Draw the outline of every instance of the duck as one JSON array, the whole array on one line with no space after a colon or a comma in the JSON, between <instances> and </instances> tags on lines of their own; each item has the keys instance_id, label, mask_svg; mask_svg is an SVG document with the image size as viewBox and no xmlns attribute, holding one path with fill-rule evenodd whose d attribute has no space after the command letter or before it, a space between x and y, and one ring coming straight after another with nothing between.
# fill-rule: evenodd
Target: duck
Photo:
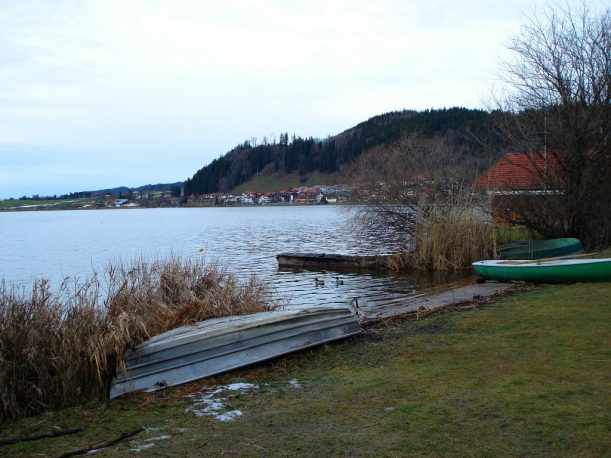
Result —
<instances>
[{"instance_id":1,"label":"duck","mask_svg":"<svg viewBox=\"0 0 611 458\"><path fill-rule=\"evenodd\" d=\"M336 286L343 285L344 283L345 282L338 277L335 277L336 282Z\"/></svg>"},{"instance_id":2,"label":"duck","mask_svg":"<svg viewBox=\"0 0 611 458\"><path fill-rule=\"evenodd\" d=\"M320 286L324 286L324 280L320 280L316 277L315 279L314 277L314 282L316 287Z\"/></svg>"},{"instance_id":3,"label":"duck","mask_svg":"<svg viewBox=\"0 0 611 458\"><path fill-rule=\"evenodd\" d=\"M354 297L349 301L349 305L355 309L356 315L359 315L359 310L358 297Z\"/></svg>"}]
</instances>

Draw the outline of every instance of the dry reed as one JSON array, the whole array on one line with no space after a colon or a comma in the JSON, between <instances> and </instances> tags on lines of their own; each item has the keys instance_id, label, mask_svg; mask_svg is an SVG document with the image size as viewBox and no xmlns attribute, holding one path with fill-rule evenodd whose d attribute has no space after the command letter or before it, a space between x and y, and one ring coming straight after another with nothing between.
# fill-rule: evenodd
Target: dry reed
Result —
<instances>
[{"instance_id":1,"label":"dry reed","mask_svg":"<svg viewBox=\"0 0 611 458\"><path fill-rule=\"evenodd\" d=\"M215 317L249 314L279 308L280 302L272 300L269 289L252 277L245 283L216 265L173 256L168 259L149 262L139 260L127 265L121 264L108 267L101 280L97 274L84 281L65 281L54 291L46 280L35 282L30 293L23 288L0 282L0 423L9 418L17 418L46 410L75 405L97 398L106 398L114 372L123 369L123 354L129 348L155 335L180 326Z\"/></svg>"},{"instance_id":2,"label":"dry reed","mask_svg":"<svg viewBox=\"0 0 611 458\"><path fill-rule=\"evenodd\" d=\"M411 238L412 250L395 254L387 260L387 266L391 271L398 272L410 269L421 270L457 270L468 268L473 261L489 258L494 248L494 238L491 224L487 223L481 213L469 192L463 192L439 203L434 200L423 197L420 203L414 232Z\"/></svg>"}]
</instances>

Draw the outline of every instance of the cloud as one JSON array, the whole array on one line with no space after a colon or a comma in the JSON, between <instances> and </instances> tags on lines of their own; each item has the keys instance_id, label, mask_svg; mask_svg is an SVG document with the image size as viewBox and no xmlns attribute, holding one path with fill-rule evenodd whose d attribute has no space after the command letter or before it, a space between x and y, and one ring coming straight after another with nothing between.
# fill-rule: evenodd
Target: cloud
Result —
<instances>
[{"instance_id":1,"label":"cloud","mask_svg":"<svg viewBox=\"0 0 611 458\"><path fill-rule=\"evenodd\" d=\"M41 169L40 155L25 155L27 149L87 157L92 165L103 161L111 165L88 172L57 156L57 167L99 183L116 184L116 176L124 176L124 164L158 164L158 169L135 165L122 184L139 185L144 170L153 175L144 181L174 181L185 178L244 139L281 131L321 137L336 133L374 115L396 109L453 106L482 107L481 97L496 77L498 58L509 35L517 32L521 19L520 7L529 7L528 0L494 2L434 0L427 2L404 0L299 1L261 0L227 2L176 0L0 1L0 142L21 146L11 153L23 157L11 171L14 193L41 181L33 172ZM49 181L49 188L63 189L77 182L58 172Z\"/></svg>"}]
</instances>

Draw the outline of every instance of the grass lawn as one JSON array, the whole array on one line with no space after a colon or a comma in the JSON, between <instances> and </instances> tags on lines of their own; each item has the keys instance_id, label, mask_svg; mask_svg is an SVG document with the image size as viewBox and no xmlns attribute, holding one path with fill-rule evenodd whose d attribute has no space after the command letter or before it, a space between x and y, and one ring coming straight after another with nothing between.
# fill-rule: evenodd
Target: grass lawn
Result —
<instances>
[{"instance_id":1,"label":"grass lawn","mask_svg":"<svg viewBox=\"0 0 611 458\"><path fill-rule=\"evenodd\" d=\"M418 322L398 322L351 339L238 372L154 394L134 396L108 405L95 404L4 424L0 428L2 438L80 426L85 429L84 433L2 447L0 454L28 456L35 453L54 455L80 448L145 426L145 431L96 455L101 456L132 454L131 449L146 447L140 454L146 456L392 456L417 455L454 456L610 456L610 363L611 283L543 287L504 299L493 305L462 312L443 313ZM194 397L218 385L241 381L258 385L257 389L222 393L227 410L239 409L244 416L225 423L208 416L197 417L193 411Z\"/></svg>"},{"instance_id":2,"label":"grass lawn","mask_svg":"<svg viewBox=\"0 0 611 458\"><path fill-rule=\"evenodd\" d=\"M36 200L30 199L26 200L18 199L10 199L0 200L0 210L25 209L67 209L80 207L87 204L91 204L94 200L90 198L80 198L78 199L69 199L63 200L59 199L55 200Z\"/></svg>"}]
</instances>

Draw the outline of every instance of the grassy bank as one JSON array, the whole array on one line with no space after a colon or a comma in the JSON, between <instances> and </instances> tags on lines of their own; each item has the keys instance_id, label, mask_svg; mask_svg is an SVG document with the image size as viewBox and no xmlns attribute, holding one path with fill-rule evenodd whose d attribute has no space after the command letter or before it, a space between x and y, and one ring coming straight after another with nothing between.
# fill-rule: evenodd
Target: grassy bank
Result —
<instances>
[{"instance_id":1,"label":"grassy bank","mask_svg":"<svg viewBox=\"0 0 611 458\"><path fill-rule=\"evenodd\" d=\"M542 287L478 309L441 314L418 322L394 323L363 336L330 345L261 366L150 395L136 396L106 405L98 403L1 425L0 434L3 438L52 430L54 426L65 428L83 426L84 433L1 448L0 453L19 454L54 454L80 448L144 426L148 429L98 455L129 454L131 449L148 447L146 454L164 456L257 456L265 454L280 456L374 456L425 455L441 456L602 456L610 454L608 435L611 407L609 399L610 347L609 335L611 283ZM244 415L232 422L221 422L208 415L197 417L192 409L202 392L230 382L246 382L259 385L256 389L221 394L228 409L239 409Z\"/></svg>"}]
</instances>

